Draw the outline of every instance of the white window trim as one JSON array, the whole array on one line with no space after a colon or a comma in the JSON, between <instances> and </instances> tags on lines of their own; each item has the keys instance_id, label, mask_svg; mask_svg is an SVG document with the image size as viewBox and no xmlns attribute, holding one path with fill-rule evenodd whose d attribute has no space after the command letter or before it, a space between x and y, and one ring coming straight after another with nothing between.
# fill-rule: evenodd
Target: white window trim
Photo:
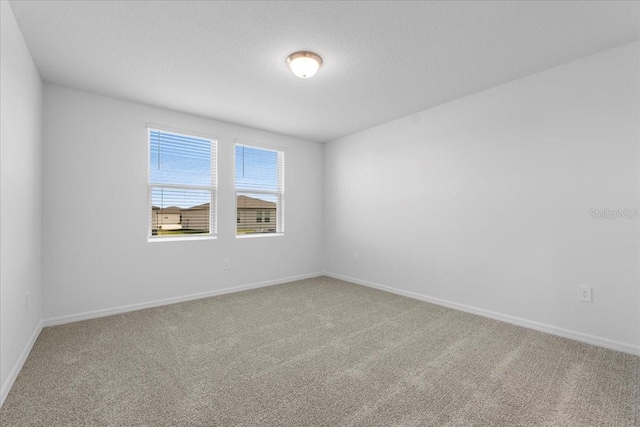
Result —
<instances>
[{"instance_id":1,"label":"white window trim","mask_svg":"<svg viewBox=\"0 0 640 427\"><path fill-rule=\"evenodd\" d=\"M217 239L217 211L218 189L218 169L217 165L218 149L218 139L214 137L196 132L183 131L161 126L147 124L147 137L146 141L147 149L147 201L148 220L147 229L147 242L154 242L182 241L195 240L210 240ZM208 140L211 144L211 159L210 157L212 171L211 178L211 186L194 186L174 184L151 183L150 145L151 133L153 131L163 132L190 138L198 138ZM154 187L206 190L211 191L211 197L209 213L209 233L193 235L153 236L152 231L153 216L152 207L152 188Z\"/></svg>"},{"instance_id":2,"label":"white window trim","mask_svg":"<svg viewBox=\"0 0 640 427\"><path fill-rule=\"evenodd\" d=\"M285 178L284 161L285 151L282 147L269 146L242 140L236 139L233 152L234 159L233 164L233 177L235 200L235 207L236 213L238 208L237 203L238 193L246 193L276 195L278 202L278 208L276 214L276 232L268 233L237 234L237 221L235 224L235 237L238 239L258 237L277 237L284 236L285 230ZM281 188L277 191L273 191L254 189L240 188L236 187L235 177L236 149L239 146L243 146L277 153L278 162L283 162L278 168L282 172L281 183Z\"/></svg>"},{"instance_id":3,"label":"white window trim","mask_svg":"<svg viewBox=\"0 0 640 427\"><path fill-rule=\"evenodd\" d=\"M213 240L218 239L216 235L205 234L196 235L190 236L186 235L166 236L162 236L158 237L158 236L149 237L147 242L155 243L159 242L180 241L208 240Z\"/></svg>"},{"instance_id":4,"label":"white window trim","mask_svg":"<svg viewBox=\"0 0 640 427\"><path fill-rule=\"evenodd\" d=\"M256 238L273 237L283 237L284 233L275 232L273 233L257 233L236 235L237 240L238 239Z\"/></svg>"}]
</instances>

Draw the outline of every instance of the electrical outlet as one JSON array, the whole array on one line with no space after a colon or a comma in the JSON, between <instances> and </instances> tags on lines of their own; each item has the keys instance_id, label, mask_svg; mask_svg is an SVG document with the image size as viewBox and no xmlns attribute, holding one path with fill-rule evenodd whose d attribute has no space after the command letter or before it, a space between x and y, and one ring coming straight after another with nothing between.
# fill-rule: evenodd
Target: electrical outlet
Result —
<instances>
[{"instance_id":1,"label":"electrical outlet","mask_svg":"<svg viewBox=\"0 0 640 427\"><path fill-rule=\"evenodd\" d=\"M224 259L223 264L223 269L225 270L229 270L230 268L230 259L226 258L228 259Z\"/></svg>"},{"instance_id":2,"label":"electrical outlet","mask_svg":"<svg viewBox=\"0 0 640 427\"><path fill-rule=\"evenodd\" d=\"M358 261L358 253L356 252L353 253L353 257L352 259L354 263L357 263Z\"/></svg>"},{"instance_id":3,"label":"electrical outlet","mask_svg":"<svg viewBox=\"0 0 640 427\"><path fill-rule=\"evenodd\" d=\"M26 312L27 311L29 311L29 292L26 292L25 305Z\"/></svg>"},{"instance_id":4,"label":"electrical outlet","mask_svg":"<svg viewBox=\"0 0 640 427\"><path fill-rule=\"evenodd\" d=\"M578 287L578 300L583 302L587 302L591 303L592 301L592 288L589 286L581 285L579 286Z\"/></svg>"}]
</instances>

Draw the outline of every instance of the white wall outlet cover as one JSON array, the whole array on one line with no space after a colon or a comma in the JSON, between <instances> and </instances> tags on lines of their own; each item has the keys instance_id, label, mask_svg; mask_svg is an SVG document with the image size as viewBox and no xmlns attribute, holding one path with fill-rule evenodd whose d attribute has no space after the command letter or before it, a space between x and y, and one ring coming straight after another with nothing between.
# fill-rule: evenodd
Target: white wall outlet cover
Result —
<instances>
[{"instance_id":1,"label":"white wall outlet cover","mask_svg":"<svg viewBox=\"0 0 640 427\"><path fill-rule=\"evenodd\" d=\"M592 302L592 288L589 286L584 285L580 285L579 287L578 285L578 297L579 301L586 302Z\"/></svg>"}]
</instances>

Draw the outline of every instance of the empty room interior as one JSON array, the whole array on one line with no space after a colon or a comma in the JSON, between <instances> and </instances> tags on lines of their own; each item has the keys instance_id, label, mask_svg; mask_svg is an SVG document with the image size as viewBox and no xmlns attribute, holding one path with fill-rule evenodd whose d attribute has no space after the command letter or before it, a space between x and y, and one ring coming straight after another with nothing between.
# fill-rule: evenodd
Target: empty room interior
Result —
<instances>
[{"instance_id":1,"label":"empty room interior","mask_svg":"<svg viewBox=\"0 0 640 427\"><path fill-rule=\"evenodd\" d=\"M1 1L0 426L640 426L640 1L229 2L176 1Z\"/></svg>"}]
</instances>

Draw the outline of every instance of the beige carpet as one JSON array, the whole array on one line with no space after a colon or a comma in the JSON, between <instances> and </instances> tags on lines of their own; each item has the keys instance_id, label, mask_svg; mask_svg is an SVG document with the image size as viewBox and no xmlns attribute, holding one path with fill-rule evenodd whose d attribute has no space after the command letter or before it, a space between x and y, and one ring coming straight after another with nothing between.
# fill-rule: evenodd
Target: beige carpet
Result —
<instances>
[{"instance_id":1,"label":"beige carpet","mask_svg":"<svg viewBox=\"0 0 640 427\"><path fill-rule=\"evenodd\" d=\"M2 426L114 425L189 426L640 426L638 399L640 395L639 358L332 279L319 278L43 329L0 414Z\"/></svg>"}]
</instances>

